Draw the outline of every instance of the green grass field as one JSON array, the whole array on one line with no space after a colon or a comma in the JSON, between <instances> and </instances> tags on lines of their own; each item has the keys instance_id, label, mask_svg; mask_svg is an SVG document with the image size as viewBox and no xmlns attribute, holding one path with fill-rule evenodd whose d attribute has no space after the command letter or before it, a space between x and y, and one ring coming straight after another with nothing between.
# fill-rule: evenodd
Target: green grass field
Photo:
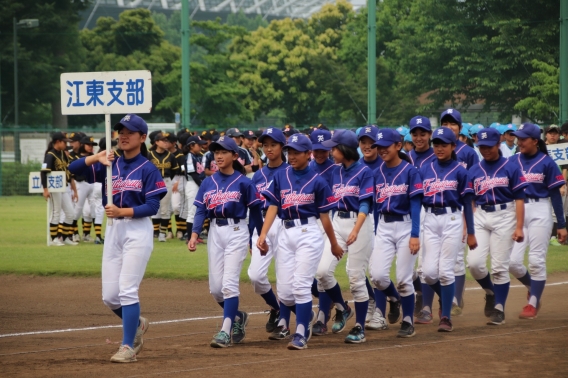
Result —
<instances>
[{"instance_id":1,"label":"green grass field","mask_svg":"<svg viewBox=\"0 0 568 378\"><path fill-rule=\"evenodd\" d=\"M0 197L0 274L23 274L49 276L99 276L101 267L102 246L91 243L81 243L77 246L46 247L46 203L41 196L21 197ZM184 242L169 239L166 243L155 243L154 250L146 271L146 277L173 279L204 280L208 277L206 246L200 246L196 252L189 253ZM548 255L548 269L550 273L568 271L568 246L562 247L550 247ZM342 259L336 271L336 276L342 287L349 287L345 269L345 259ZM244 263L241 275L242 280L248 281L247 271L250 257ZM272 265L269 273L270 279L274 281L274 270Z\"/></svg>"}]
</instances>

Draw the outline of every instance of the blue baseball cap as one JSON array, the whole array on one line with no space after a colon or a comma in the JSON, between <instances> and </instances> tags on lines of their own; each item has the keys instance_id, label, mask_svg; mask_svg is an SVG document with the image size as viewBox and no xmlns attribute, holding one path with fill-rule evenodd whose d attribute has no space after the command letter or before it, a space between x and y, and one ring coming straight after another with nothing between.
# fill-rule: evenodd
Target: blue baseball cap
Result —
<instances>
[{"instance_id":1,"label":"blue baseball cap","mask_svg":"<svg viewBox=\"0 0 568 378\"><path fill-rule=\"evenodd\" d=\"M421 116L416 116L411 119L409 123L410 131L420 128L430 132L432 131L432 129L430 121L427 117Z\"/></svg>"},{"instance_id":2,"label":"blue baseball cap","mask_svg":"<svg viewBox=\"0 0 568 378\"><path fill-rule=\"evenodd\" d=\"M517 130L517 126L516 125L511 123L512 124L507 124L505 127L504 133L509 132L509 131L513 132Z\"/></svg>"},{"instance_id":3,"label":"blue baseball cap","mask_svg":"<svg viewBox=\"0 0 568 378\"><path fill-rule=\"evenodd\" d=\"M440 117L440 120L441 124L444 118L449 118L451 119L461 126L462 125L462 121L461 114L458 110L452 108L448 108L450 109L447 109L443 112L442 113Z\"/></svg>"},{"instance_id":4,"label":"blue baseball cap","mask_svg":"<svg viewBox=\"0 0 568 378\"><path fill-rule=\"evenodd\" d=\"M434 131L433 136L432 134L433 143L435 143L435 140L440 140L444 143L452 144L456 144L456 137L453 131L448 127L440 127Z\"/></svg>"},{"instance_id":5,"label":"blue baseball cap","mask_svg":"<svg viewBox=\"0 0 568 378\"><path fill-rule=\"evenodd\" d=\"M148 132L148 127L146 123L142 118L135 114L127 114L116 124L114 125L113 129L118 131L124 127L131 131L135 132L139 132L145 136Z\"/></svg>"},{"instance_id":6,"label":"blue baseball cap","mask_svg":"<svg viewBox=\"0 0 568 378\"><path fill-rule=\"evenodd\" d=\"M404 126L399 126L401 127L396 128L396 130L402 137L406 136L409 132L409 130L408 128Z\"/></svg>"},{"instance_id":7,"label":"blue baseball cap","mask_svg":"<svg viewBox=\"0 0 568 378\"><path fill-rule=\"evenodd\" d=\"M492 123L491 123L489 127L492 128L498 128L500 125L500 123L496 122Z\"/></svg>"},{"instance_id":8,"label":"blue baseball cap","mask_svg":"<svg viewBox=\"0 0 568 378\"><path fill-rule=\"evenodd\" d=\"M217 150L223 150L230 151L236 153L238 153L239 149L238 145L236 143L231 137L227 136L221 136L218 140L211 143L209 147L209 151L213 152Z\"/></svg>"},{"instance_id":9,"label":"blue baseball cap","mask_svg":"<svg viewBox=\"0 0 568 378\"><path fill-rule=\"evenodd\" d=\"M470 135L472 136L478 134L479 131L484 128L484 126L480 124L475 124L477 125L473 125L469 130Z\"/></svg>"},{"instance_id":10,"label":"blue baseball cap","mask_svg":"<svg viewBox=\"0 0 568 378\"><path fill-rule=\"evenodd\" d=\"M498 129L494 128L482 128L478 133L478 139L477 146L488 146L492 147L500 143L501 138L501 134Z\"/></svg>"},{"instance_id":11,"label":"blue baseball cap","mask_svg":"<svg viewBox=\"0 0 568 378\"><path fill-rule=\"evenodd\" d=\"M392 129L384 129L379 131L377 135L377 141L373 145L374 148L376 146L381 147L388 147L396 143L401 142L401 136L396 130Z\"/></svg>"},{"instance_id":12,"label":"blue baseball cap","mask_svg":"<svg viewBox=\"0 0 568 378\"><path fill-rule=\"evenodd\" d=\"M461 129L459 134L465 136L469 138L470 136L469 127L468 127L464 124Z\"/></svg>"},{"instance_id":13,"label":"blue baseball cap","mask_svg":"<svg viewBox=\"0 0 568 378\"><path fill-rule=\"evenodd\" d=\"M513 136L520 138L529 138L540 139L540 135L541 131L539 127L537 125L529 123L525 123L520 125L517 131L513 132Z\"/></svg>"},{"instance_id":14,"label":"blue baseball cap","mask_svg":"<svg viewBox=\"0 0 568 378\"><path fill-rule=\"evenodd\" d=\"M290 136L287 143L284 147L286 149L293 149L300 152L312 151L312 143L308 137L303 134L297 133Z\"/></svg>"},{"instance_id":15,"label":"blue baseball cap","mask_svg":"<svg viewBox=\"0 0 568 378\"><path fill-rule=\"evenodd\" d=\"M258 138L258 142L263 143L263 142L267 137L272 139L278 143L280 143L283 145L287 144L286 143L286 138L283 132L279 128L271 127L263 131L262 135Z\"/></svg>"},{"instance_id":16,"label":"blue baseball cap","mask_svg":"<svg viewBox=\"0 0 568 378\"><path fill-rule=\"evenodd\" d=\"M359 141L362 137L366 136L370 138L375 142L377 141L377 135L379 132L379 128L373 125L368 125L360 128L360 132L358 134L358 139Z\"/></svg>"},{"instance_id":17,"label":"blue baseball cap","mask_svg":"<svg viewBox=\"0 0 568 378\"><path fill-rule=\"evenodd\" d=\"M408 142L412 143L412 136L409 132L409 134L405 135L403 140L405 141L403 142Z\"/></svg>"},{"instance_id":18,"label":"blue baseball cap","mask_svg":"<svg viewBox=\"0 0 568 378\"><path fill-rule=\"evenodd\" d=\"M322 142L323 147L334 147L340 144L344 145L351 148L358 148L359 144L358 143L357 137L353 131L342 129L337 129L332 136L330 140Z\"/></svg>"},{"instance_id":19,"label":"blue baseball cap","mask_svg":"<svg viewBox=\"0 0 568 378\"><path fill-rule=\"evenodd\" d=\"M329 151L331 148L323 146L322 142L329 140L332 138L332 134L329 130L321 129L315 129L310 135L310 139L312 143L312 149L315 150L322 150Z\"/></svg>"}]
</instances>

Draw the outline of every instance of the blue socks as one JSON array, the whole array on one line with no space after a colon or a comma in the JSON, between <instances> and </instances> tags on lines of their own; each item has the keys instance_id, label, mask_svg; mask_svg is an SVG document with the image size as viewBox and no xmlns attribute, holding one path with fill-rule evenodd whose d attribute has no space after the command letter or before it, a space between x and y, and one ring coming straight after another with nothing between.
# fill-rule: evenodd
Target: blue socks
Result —
<instances>
[{"instance_id":1,"label":"blue socks","mask_svg":"<svg viewBox=\"0 0 568 378\"><path fill-rule=\"evenodd\" d=\"M441 298L441 285L439 279L435 284L431 285L429 285L432 290ZM453 297L452 300L453 302Z\"/></svg>"},{"instance_id":2,"label":"blue socks","mask_svg":"<svg viewBox=\"0 0 568 378\"><path fill-rule=\"evenodd\" d=\"M306 333L308 329L308 325L311 319L312 305L312 301L301 304L296 304L296 317L297 329L301 325L305 328L302 336L306 337Z\"/></svg>"},{"instance_id":3,"label":"blue socks","mask_svg":"<svg viewBox=\"0 0 568 378\"><path fill-rule=\"evenodd\" d=\"M331 308L332 301L329 295L325 292L319 292L319 302L318 307L320 312L321 310L325 315L325 320L324 324L328 322L330 317L330 306Z\"/></svg>"},{"instance_id":4,"label":"blue socks","mask_svg":"<svg viewBox=\"0 0 568 378\"><path fill-rule=\"evenodd\" d=\"M384 290L383 291L385 295L389 298L393 297L399 300L400 300L400 296L395 287L393 282L391 280L390 283L388 287Z\"/></svg>"},{"instance_id":5,"label":"blue socks","mask_svg":"<svg viewBox=\"0 0 568 378\"><path fill-rule=\"evenodd\" d=\"M326 290L326 292L329 296L333 302L333 303L341 305L345 310L347 306L343 299L340 287L338 283L334 286L334 287L328 290Z\"/></svg>"},{"instance_id":6,"label":"blue socks","mask_svg":"<svg viewBox=\"0 0 568 378\"><path fill-rule=\"evenodd\" d=\"M455 297L457 301L457 303L459 306L462 302L463 295L465 284L466 279L466 275L464 274L465 275L455 276Z\"/></svg>"},{"instance_id":7,"label":"blue socks","mask_svg":"<svg viewBox=\"0 0 568 378\"><path fill-rule=\"evenodd\" d=\"M360 325L363 330L364 330L365 326L365 320L368 308L369 302L370 301L366 301L362 302L354 302L356 323Z\"/></svg>"},{"instance_id":8,"label":"blue socks","mask_svg":"<svg viewBox=\"0 0 568 378\"><path fill-rule=\"evenodd\" d=\"M381 311L382 318L386 316L386 304L387 300L386 296L383 291L382 291L378 289L374 289L374 295L376 303L376 307Z\"/></svg>"},{"instance_id":9,"label":"blue socks","mask_svg":"<svg viewBox=\"0 0 568 378\"><path fill-rule=\"evenodd\" d=\"M280 309L279 320L281 319L285 320L286 324L286 327L289 328L291 312L288 306L284 305L281 301L280 303Z\"/></svg>"},{"instance_id":10,"label":"blue socks","mask_svg":"<svg viewBox=\"0 0 568 378\"><path fill-rule=\"evenodd\" d=\"M317 281L314 277L314 280L312 284L311 291L312 295L317 298L319 298L319 296L320 292L318 290Z\"/></svg>"},{"instance_id":11,"label":"blue socks","mask_svg":"<svg viewBox=\"0 0 568 378\"><path fill-rule=\"evenodd\" d=\"M435 292L434 291L430 286L430 285L423 283L425 284L421 284L422 288L422 293L423 307L429 307L431 313L432 309Z\"/></svg>"},{"instance_id":12,"label":"blue socks","mask_svg":"<svg viewBox=\"0 0 568 378\"><path fill-rule=\"evenodd\" d=\"M422 286L419 278L416 278L413 282L414 291L417 293L421 293L422 291Z\"/></svg>"},{"instance_id":13,"label":"blue socks","mask_svg":"<svg viewBox=\"0 0 568 378\"><path fill-rule=\"evenodd\" d=\"M366 287L368 291L369 299L370 300L374 300L374 290L367 276L365 281L366 283Z\"/></svg>"},{"instance_id":14,"label":"blue socks","mask_svg":"<svg viewBox=\"0 0 568 378\"><path fill-rule=\"evenodd\" d=\"M268 305L273 309L277 311L281 308L280 307L272 288L266 293L265 294L261 294L261 296L265 301L267 305Z\"/></svg>"},{"instance_id":15,"label":"blue socks","mask_svg":"<svg viewBox=\"0 0 568 378\"><path fill-rule=\"evenodd\" d=\"M112 310L116 315L122 319L122 307L117 308L119 309L114 309Z\"/></svg>"},{"instance_id":16,"label":"blue socks","mask_svg":"<svg viewBox=\"0 0 568 378\"><path fill-rule=\"evenodd\" d=\"M546 280L542 281L536 281L531 279L530 294L532 298L532 296L536 297L537 301L537 305L534 307L537 307L545 287Z\"/></svg>"},{"instance_id":17,"label":"blue socks","mask_svg":"<svg viewBox=\"0 0 568 378\"><path fill-rule=\"evenodd\" d=\"M517 279L526 287L530 290L531 286L531 277L529 272L527 271L525 275L522 277Z\"/></svg>"},{"instance_id":18,"label":"blue socks","mask_svg":"<svg viewBox=\"0 0 568 378\"><path fill-rule=\"evenodd\" d=\"M494 284L495 302L495 306L501 305L502 307L501 311L504 311L504 309L508 294L509 290L510 283L509 282L505 284Z\"/></svg>"},{"instance_id":19,"label":"blue socks","mask_svg":"<svg viewBox=\"0 0 568 378\"><path fill-rule=\"evenodd\" d=\"M491 280L490 274L488 273L484 278L480 279L476 279L480 286L485 290L486 294L491 295L495 295L495 289L494 285Z\"/></svg>"},{"instance_id":20,"label":"blue socks","mask_svg":"<svg viewBox=\"0 0 568 378\"><path fill-rule=\"evenodd\" d=\"M122 345L127 345L133 348L133 344L137 329L139 321L140 313L140 305L141 304L137 303L132 305L122 306L123 335Z\"/></svg>"},{"instance_id":21,"label":"blue socks","mask_svg":"<svg viewBox=\"0 0 568 378\"><path fill-rule=\"evenodd\" d=\"M402 315L403 321L407 321L407 317L408 319L409 317L410 321L409 323L413 324L413 318L415 303L415 294L410 294L412 295L401 297Z\"/></svg>"},{"instance_id":22,"label":"blue socks","mask_svg":"<svg viewBox=\"0 0 568 378\"><path fill-rule=\"evenodd\" d=\"M455 295L455 283L445 286L441 286L441 290L442 312L442 316L449 318L451 317L451 311L452 307L453 299ZM439 285L439 280L438 283Z\"/></svg>"},{"instance_id":23,"label":"blue socks","mask_svg":"<svg viewBox=\"0 0 568 378\"><path fill-rule=\"evenodd\" d=\"M238 311L239 301L239 296L230 298L224 300L223 313L223 320L227 319L228 317L231 321L231 327L234 322Z\"/></svg>"}]
</instances>

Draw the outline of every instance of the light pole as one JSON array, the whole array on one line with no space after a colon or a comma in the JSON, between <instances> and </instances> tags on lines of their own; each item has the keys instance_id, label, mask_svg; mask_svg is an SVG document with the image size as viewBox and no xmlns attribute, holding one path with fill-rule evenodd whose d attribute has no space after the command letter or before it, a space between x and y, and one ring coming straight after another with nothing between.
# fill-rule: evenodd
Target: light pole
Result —
<instances>
[{"instance_id":1,"label":"light pole","mask_svg":"<svg viewBox=\"0 0 568 378\"><path fill-rule=\"evenodd\" d=\"M18 84L18 63L17 59L18 51L17 36L17 32L18 28L26 29L29 28L34 28L39 26L39 19L25 19L18 21L14 16L13 21L13 38L14 60L14 93L15 97L14 112L14 125L18 126L19 121Z\"/></svg>"}]
</instances>

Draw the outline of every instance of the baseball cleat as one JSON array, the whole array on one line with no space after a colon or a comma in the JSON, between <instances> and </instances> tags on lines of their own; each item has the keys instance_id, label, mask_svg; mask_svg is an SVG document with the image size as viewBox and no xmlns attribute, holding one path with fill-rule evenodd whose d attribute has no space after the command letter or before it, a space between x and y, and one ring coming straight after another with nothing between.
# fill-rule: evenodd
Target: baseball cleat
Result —
<instances>
[{"instance_id":1,"label":"baseball cleat","mask_svg":"<svg viewBox=\"0 0 568 378\"><path fill-rule=\"evenodd\" d=\"M416 293L415 307L414 314L415 317L418 317L423 307L423 297L421 293Z\"/></svg>"},{"instance_id":2,"label":"baseball cleat","mask_svg":"<svg viewBox=\"0 0 568 378\"><path fill-rule=\"evenodd\" d=\"M451 315L454 316L461 316L463 312L462 308L458 305L454 303L452 303Z\"/></svg>"},{"instance_id":3,"label":"baseball cleat","mask_svg":"<svg viewBox=\"0 0 568 378\"><path fill-rule=\"evenodd\" d=\"M358 344L366 342L365 334L364 331L361 326L357 325L351 329L349 333L345 339L345 343L354 344Z\"/></svg>"},{"instance_id":4,"label":"baseball cleat","mask_svg":"<svg viewBox=\"0 0 568 378\"><path fill-rule=\"evenodd\" d=\"M345 310L341 311L336 309L336 314L334 317L334 321L335 321L332 327L332 332L334 333L338 333L344 330L345 327L348 320L354 315L354 312L348 305L346 301L346 306Z\"/></svg>"},{"instance_id":5,"label":"baseball cleat","mask_svg":"<svg viewBox=\"0 0 568 378\"><path fill-rule=\"evenodd\" d=\"M238 311L237 315L240 319L234 321L233 326L232 340L234 344L238 344L244 341L246 334L246 327L248 323L248 313L242 311Z\"/></svg>"},{"instance_id":6,"label":"baseball cleat","mask_svg":"<svg viewBox=\"0 0 568 378\"><path fill-rule=\"evenodd\" d=\"M183 240L184 236L184 233L181 231L177 231L176 234L176 238L180 240Z\"/></svg>"},{"instance_id":7,"label":"baseball cleat","mask_svg":"<svg viewBox=\"0 0 568 378\"><path fill-rule=\"evenodd\" d=\"M54 239L50 242L50 246L62 246L66 245L57 238Z\"/></svg>"},{"instance_id":8,"label":"baseball cleat","mask_svg":"<svg viewBox=\"0 0 568 378\"><path fill-rule=\"evenodd\" d=\"M166 236L166 239L173 239L173 234L172 232L168 232Z\"/></svg>"},{"instance_id":9,"label":"baseball cleat","mask_svg":"<svg viewBox=\"0 0 568 378\"><path fill-rule=\"evenodd\" d=\"M305 337L298 333L297 333L293 335L292 340L288 343L287 348L290 350L301 350L306 349L308 348L307 343L307 341Z\"/></svg>"},{"instance_id":10,"label":"baseball cleat","mask_svg":"<svg viewBox=\"0 0 568 378\"><path fill-rule=\"evenodd\" d=\"M536 310L537 308L537 314L540 311L542 303L542 298L537 301L537 305ZM530 301L530 297L531 297L530 291L528 291L527 294L527 301Z\"/></svg>"},{"instance_id":11,"label":"baseball cleat","mask_svg":"<svg viewBox=\"0 0 568 378\"><path fill-rule=\"evenodd\" d=\"M158 237L158 241L161 242L166 242L166 235L164 233L160 233Z\"/></svg>"},{"instance_id":12,"label":"baseball cleat","mask_svg":"<svg viewBox=\"0 0 568 378\"><path fill-rule=\"evenodd\" d=\"M366 326L365 328L369 330L385 330L389 327L386 319L382 316L381 315L379 311L375 310L375 311L371 320Z\"/></svg>"},{"instance_id":13,"label":"baseball cleat","mask_svg":"<svg viewBox=\"0 0 568 378\"><path fill-rule=\"evenodd\" d=\"M427 311L423 310L421 310L418 315L415 319L415 324L432 324L433 322L433 318L431 313Z\"/></svg>"},{"instance_id":14,"label":"baseball cleat","mask_svg":"<svg viewBox=\"0 0 568 378\"><path fill-rule=\"evenodd\" d=\"M83 236L83 241L86 242L91 242L94 240L90 237L92 236L88 234Z\"/></svg>"},{"instance_id":15,"label":"baseball cleat","mask_svg":"<svg viewBox=\"0 0 568 378\"><path fill-rule=\"evenodd\" d=\"M95 239L95 242L94 243L98 245L100 244L104 244L104 239L101 239L103 238L97 236Z\"/></svg>"},{"instance_id":16,"label":"baseball cleat","mask_svg":"<svg viewBox=\"0 0 568 378\"><path fill-rule=\"evenodd\" d=\"M72 238L72 241L76 242L80 242L80 238L79 234L74 234Z\"/></svg>"},{"instance_id":17,"label":"baseball cleat","mask_svg":"<svg viewBox=\"0 0 568 378\"><path fill-rule=\"evenodd\" d=\"M369 299L368 308L367 315L366 313L365 323L369 323L373 317L376 308L376 304L375 300L371 299Z\"/></svg>"},{"instance_id":18,"label":"baseball cleat","mask_svg":"<svg viewBox=\"0 0 568 378\"><path fill-rule=\"evenodd\" d=\"M563 245L561 244L560 244L557 238L558 237L553 236L553 238L552 236L549 243L551 247L552 246L559 247Z\"/></svg>"},{"instance_id":19,"label":"baseball cleat","mask_svg":"<svg viewBox=\"0 0 568 378\"><path fill-rule=\"evenodd\" d=\"M493 313L493 312L495 305L495 295L491 295L487 294L485 296L485 302L484 312L485 316L489 318Z\"/></svg>"},{"instance_id":20,"label":"baseball cleat","mask_svg":"<svg viewBox=\"0 0 568 378\"><path fill-rule=\"evenodd\" d=\"M519 319L536 319L537 317L538 310L533 306L529 304L527 304L519 315Z\"/></svg>"},{"instance_id":21,"label":"baseball cleat","mask_svg":"<svg viewBox=\"0 0 568 378\"><path fill-rule=\"evenodd\" d=\"M409 338L414 336L415 335L415 331L414 327L411 323L404 321L403 321L401 325L401 327L397 334L398 339L399 338Z\"/></svg>"},{"instance_id":22,"label":"baseball cleat","mask_svg":"<svg viewBox=\"0 0 568 378\"><path fill-rule=\"evenodd\" d=\"M66 238L65 238L63 243L66 245L71 245L75 246L79 244L75 242L69 237L68 237Z\"/></svg>"},{"instance_id":23,"label":"baseball cleat","mask_svg":"<svg viewBox=\"0 0 568 378\"><path fill-rule=\"evenodd\" d=\"M400 301L395 301L397 302L389 302L389 312L387 316L388 320L390 324L394 324L401 320L401 316L402 316L400 307L401 307Z\"/></svg>"},{"instance_id":24,"label":"baseball cleat","mask_svg":"<svg viewBox=\"0 0 568 378\"><path fill-rule=\"evenodd\" d=\"M451 320L447 317L443 316L440 321L438 329L438 332L452 332L453 330L453 326Z\"/></svg>"},{"instance_id":25,"label":"baseball cleat","mask_svg":"<svg viewBox=\"0 0 568 378\"><path fill-rule=\"evenodd\" d=\"M268 340L281 340L286 339L289 335L290 337L290 331L287 327L283 326L277 326L276 328L271 334L268 338L270 339Z\"/></svg>"},{"instance_id":26,"label":"baseball cleat","mask_svg":"<svg viewBox=\"0 0 568 378\"><path fill-rule=\"evenodd\" d=\"M327 325L320 321L318 321L313 325L312 330L312 334L315 336L322 336L327 334Z\"/></svg>"},{"instance_id":27,"label":"baseball cleat","mask_svg":"<svg viewBox=\"0 0 568 378\"><path fill-rule=\"evenodd\" d=\"M136 357L136 353L134 351L130 346L126 345L121 345L117 353L112 356L110 360L111 362L124 363L135 362L137 361Z\"/></svg>"},{"instance_id":28,"label":"baseball cleat","mask_svg":"<svg viewBox=\"0 0 568 378\"><path fill-rule=\"evenodd\" d=\"M136 355L138 355L141 351L143 347L144 342L143 340L143 336L147 331L149 327L149 323L147 319L143 317L139 317L139 324L136 333L133 345L133 349Z\"/></svg>"},{"instance_id":29,"label":"baseball cleat","mask_svg":"<svg viewBox=\"0 0 568 378\"><path fill-rule=\"evenodd\" d=\"M305 332L307 341L309 341L311 339L313 331L313 323L316 318L316 314L312 309L311 313L311 317L307 327L307 329Z\"/></svg>"},{"instance_id":30,"label":"baseball cleat","mask_svg":"<svg viewBox=\"0 0 568 378\"><path fill-rule=\"evenodd\" d=\"M277 310L271 309L269 312L269 318L266 324L265 328L267 333L272 333L277 327L279 316L279 311Z\"/></svg>"},{"instance_id":31,"label":"baseball cleat","mask_svg":"<svg viewBox=\"0 0 568 378\"><path fill-rule=\"evenodd\" d=\"M216 348L225 348L231 346L231 338L226 332L222 331L220 331L220 332L216 334L210 344L211 347Z\"/></svg>"},{"instance_id":32,"label":"baseball cleat","mask_svg":"<svg viewBox=\"0 0 568 378\"><path fill-rule=\"evenodd\" d=\"M504 312L496 309L495 308L489 319L487 323L487 325L500 325L505 324L505 317Z\"/></svg>"}]
</instances>

